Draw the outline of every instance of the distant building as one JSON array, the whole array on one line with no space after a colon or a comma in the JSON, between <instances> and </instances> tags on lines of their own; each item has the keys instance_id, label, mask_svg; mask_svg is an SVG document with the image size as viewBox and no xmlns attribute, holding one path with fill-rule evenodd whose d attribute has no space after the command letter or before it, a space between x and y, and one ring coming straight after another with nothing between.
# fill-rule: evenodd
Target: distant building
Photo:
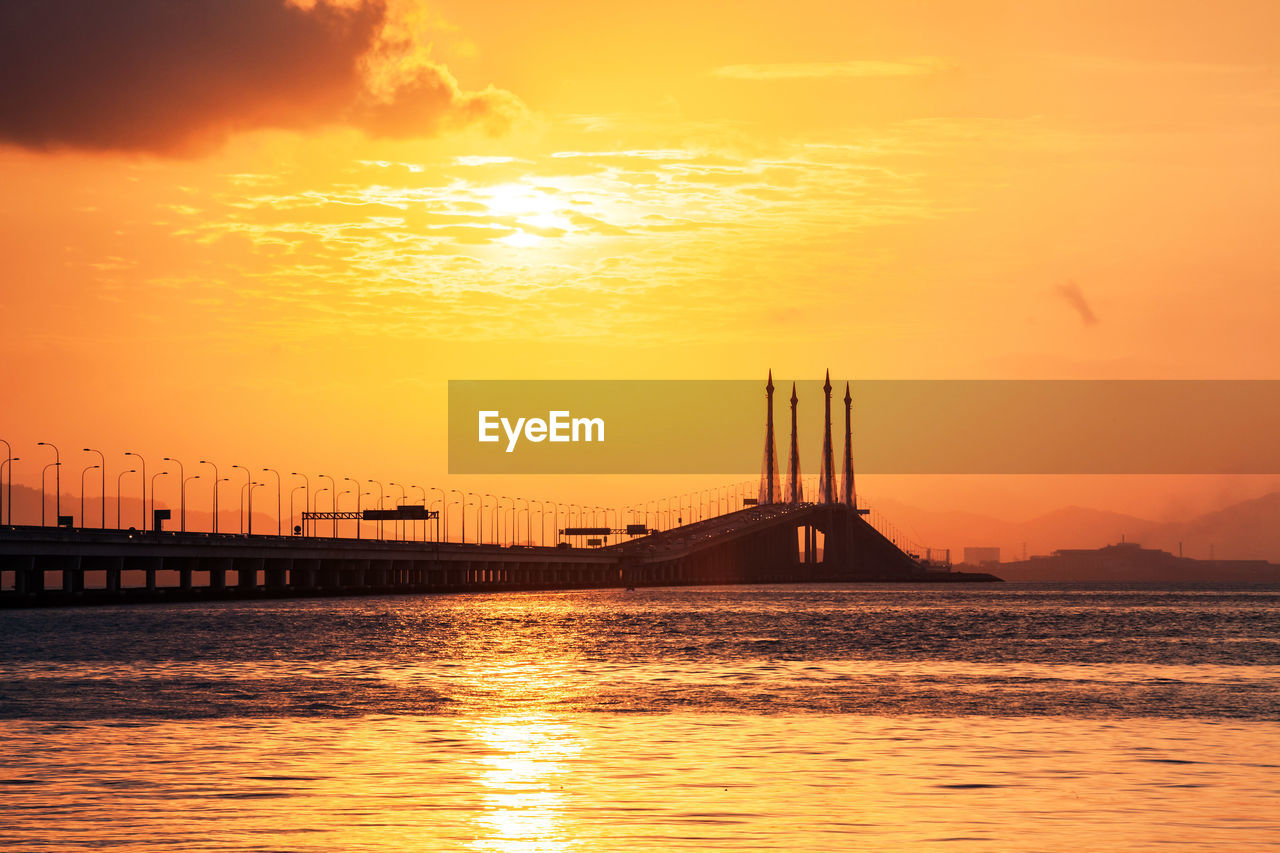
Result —
<instances>
[{"instance_id":1,"label":"distant building","mask_svg":"<svg viewBox=\"0 0 1280 853\"><path fill-rule=\"evenodd\" d=\"M1000 566L1001 576L1008 580L1034 581L1141 582L1192 582L1273 583L1280 582L1280 565L1261 560L1201 560L1179 557L1163 550L1142 548L1138 543L1122 542L1093 550L1083 549L1063 549L1054 551L1050 556L1034 556L1027 560L1005 563Z\"/></svg>"},{"instance_id":2,"label":"distant building","mask_svg":"<svg viewBox=\"0 0 1280 853\"><path fill-rule=\"evenodd\" d=\"M964 547L964 563L969 565L978 566L987 566L991 564L998 564L1000 561L1000 547Z\"/></svg>"}]
</instances>

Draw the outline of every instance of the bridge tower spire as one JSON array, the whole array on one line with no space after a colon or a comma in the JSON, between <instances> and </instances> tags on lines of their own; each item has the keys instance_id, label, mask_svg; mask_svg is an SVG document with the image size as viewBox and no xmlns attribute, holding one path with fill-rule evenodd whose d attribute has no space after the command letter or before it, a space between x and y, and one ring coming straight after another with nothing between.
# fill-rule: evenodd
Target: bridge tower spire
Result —
<instances>
[{"instance_id":1,"label":"bridge tower spire","mask_svg":"<svg viewBox=\"0 0 1280 853\"><path fill-rule=\"evenodd\" d=\"M773 413L773 394L775 387L772 381L772 374L770 369L766 386L766 430L763 467L758 499L760 504L772 504L778 502L781 497L780 476L778 468Z\"/></svg>"},{"instance_id":2,"label":"bridge tower spire","mask_svg":"<svg viewBox=\"0 0 1280 853\"><path fill-rule=\"evenodd\" d=\"M844 451L840 492L840 502L853 508L857 507L853 463L851 425L851 406L852 400L849 383L846 381L846 392L844 396L845 410L845 428Z\"/></svg>"},{"instance_id":3,"label":"bridge tower spire","mask_svg":"<svg viewBox=\"0 0 1280 853\"><path fill-rule=\"evenodd\" d=\"M794 381L790 399L791 411L791 435L788 471L785 494L785 502L792 503L803 503L803 487L800 468L800 457L798 447L797 422L797 406L798 400Z\"/></svg>"},{"instance_id":4,"label":"bridge tower spire","mask_svg":"<svg viewBox=\"0 0 1280 853\"><path fill-rule=\"evenodd\" d=\"M831 423L831 393L832 389L828 368L823 388L825 395L825 418L821 468L819 478L819 503L832 503L836 501L836 490Z\"/></svg>"}]
</instances>

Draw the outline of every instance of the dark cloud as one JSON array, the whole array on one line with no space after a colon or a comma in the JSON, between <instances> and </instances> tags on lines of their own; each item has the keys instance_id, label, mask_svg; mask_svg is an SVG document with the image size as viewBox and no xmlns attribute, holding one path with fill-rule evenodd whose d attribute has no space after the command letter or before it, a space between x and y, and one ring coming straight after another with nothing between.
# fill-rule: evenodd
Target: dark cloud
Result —
<instances>
[{"instance_id":1,"label":"dark cloud","mask_svg":"<svg viewBox=\"0 0 1280 853\"><path fill-rule=\"evenodd\" d=\"M1056 293L1063 299L1077 312L1083 324L1091 326L1097 323L1098 319L1080 288L1074 281L1056 286Z\"/></svg>"},{"instance_id":2,"label":"dark cloud","mask_svg":"<svg viewBox=\"0 0 1280 853\"><path fill-rule=\"evenodd\" d=\"M303 129L332 124L350 124L376 135L413 136L474 122L498 130L522 109L514 96L491 89L476 93L463 92L444 68L421 60L405 64L393 89L374 92L368 87L369 60L394 62L383 39L390 13L384 0L289 2L285 0L5 0L0 5L0 140L35 149L70 147L86 149L189 153L213 147L235 131L266 127Z\"/></svg>"}]
</instances>

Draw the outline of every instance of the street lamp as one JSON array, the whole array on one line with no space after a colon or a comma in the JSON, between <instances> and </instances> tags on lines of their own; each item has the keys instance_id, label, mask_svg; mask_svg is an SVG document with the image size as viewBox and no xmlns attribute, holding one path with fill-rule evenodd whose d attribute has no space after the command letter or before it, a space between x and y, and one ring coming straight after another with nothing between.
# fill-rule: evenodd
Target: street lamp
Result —
<instances>
[{"instance_id":1,"label":"street lamp","mask_svg":"<svg viewBox=\"0 0 1280 853\"><path fill-rule=\"evenodd\" d=\"M231 468L239 468L246 471L246 487L248 487L248 535L252 536L252 490L251 486L252 480L251 472L247 467L235 464ZM242 487L241 494L241 534L245 533L244 511L245 511L244 501L245 487Z\"/></svg>"},{"instance_id":2,"label":"street lamp","mask_svg":"<svg viewBox=\"0 0 1280 853\"><path fill-rule=\"evenodd\" d=\"M552 501L542 501L543 507L543 512L542 525L544 529L542 541L545 547L545 507L548 502L553 506L553 526L554 538L557 544L559 540L558 521L558 514L559 506L558 502Z\"/></svg>"},{"instance_id":3,"label":"street lamp","mask_svg":"<svg viewBox=\"0 0 1280 853\"><path fill-rule=\"evenodd\" d=\"M504 531L509 537L509 529L506 523L506 515L501 508L501 504L502 500L511 501L513 508L515 503L509 496L499 496L496 501L494 510L495 522L495 529L498 533L498 538L497 543L501 548Z\"/></svg>"},{"instance_id":4,"label":"street lamp","mask_svg":"<svg viewBox=\"0 0 1280 853\"><path fill-rule=\"evenodd\" d=\"M245 531L244 518L244 510L246 499L246 493L252 481L248 480L246 483L241 485L239 489L240 500L239 503L239 511L240 535L244 535ZM249 499L251 502L251 494Z\"/></svg>"},{"instance_id":5,"label":"street lamp","mask_svg":"<svg viewBox=\"0 0 1280 853\"><path fill-rule=\"evenodd\" d=\"M277 479L277 536L282 535L281 502L282 481L279 473L276 469L270 468L264 468L262 472L270 472L275 474Z\"/></svg>"},{"instance_id":6,"label":"street lamp","mask_svg":"<svg viewBox=\"0 0 1280 853\"><path fill-rule=\"evenodd\" d=\"M400 505L404 504L407 499L405 488L402 484L398 484L389 480L388 485L398 487L401 493ZM402 541L405 537L404 522L400 521L400 537Z\"/></svg>"},{"instance_id":7,"label":"street lamp","mask_svg":"<svg viewBox=\"0 0 1280 853\"><path fill-rule=\"evenodd\" d=\"M497 544L497 508L499 501L497 496L487 493L483 493L481 500L481 507L483 511L484 503L483 498L492 498L495 503L491 517L492 522L491 526L493 527L494 531L495 544ZM478 541L481 544L483 544L483 538L482 533ZM482 531L482 523L481 530Z\"/></svg>"},{"instance_id":8,"label":"street lamp","mask_svg":"<svg viewBox=\"0 0 1280 853\"><path fill-rule=\"evenodd\" d=\"M185 478L183 482L183 489L185 494L186 484L195 479L201 479L200 475L196 474ZM184 512L183 525L183 530L185 533L185 514Z\"/></svg>"},{"instance_id":9,"label":"street lamp","mask_svg":"<svg viewBox=\"0 0 1280 853\"><path fill-rule=\"evenodd\" d=\"M142 532L146 533L146 520L145 516L146 508L146 466L145 459L139 454L127 450L124 455L129 456L133 456L138 459L141 465L141 470L142 478L141 483L143 491L141 508L143 513L142 528Z\"/></svg>"},{"instance_id":10,"label":"street lamp","mask_svg":"<svg viewBox=\"0 0 1280 853\"><path fill-rule=\"evenodd\" d=\"M295 516L294 508L295 504L295 500L294 497L297 491L305 488L304 486L300 485L292 487L290 495L290 509L291 533L293 529L293 525L292 523ZM304 500L306 499L304 495Z\"/></svg>"},{"instance_id":11,"label":"street lamp","mask_svg":"<svg viewBox=\"0 0 1280 853\"><path fill-rule=\"evenodd\" d=\"M314 501L313 514L318 514L318 510L320 494L326 491L329 491L328 487L321 487L314 492Z\"/></svg>"},{"instance_id":12,"label":"street lamp","mask_svg":"<svg viewBox=\"0 0 1280 853\"><path fill-rule=\"evenodd\" d=\"M357 541L361 538L361 521L360 517L361 511L361 504L360 500L361 494L361 489L358 479L350 477L344 477L344 481L348 481L353 484L352 489L355 497L357 518L355 524Z\"/></svg>"},{"instance_id":13,"label":"street lamp","mask_svg":"<svg viewBox=\"0 0 1280 853\"><path fill-rule=\"evenodd\" d=\"M380 481L369 479L368 483L377 485L379 489L378 496L378 509L383 510L383 494L384 490L383 485ZM377 524L378 534L379 541L383 539L383 521L380 519Z\"/></svg>"},{"instance_id":14,"label":"street lamp","mask_svg":"<svg viewBox=\"0 0 1280 853\"><path fill-rule=\"evenodd\" d=\"M446 494L444 489L436 487L430 487L429 490L433 492L438 490L441 494L441 515L443 516L445 507L444 503ZM442 519L438 517L437 519L436 532L436 541L440 541L440 529ZM424 491L424 504L426 501ZM425 530L424 532L424 540L425 538Z\"/></svg>"},{"instance_id":15,"label":"street lamp","mask_svg":"<svg viewBox=\"0 0 1280 853\"><path fill-rule=\"evenodd\" d=\"M422 492L422 503L425 511L429 512L428 497L427 490L420 486L410 484L408 489L416 489ZM422 541L427 541L428 531L428 521L424 519L423 536ZM415 540L416 538L416 527L415 529Z\"/></svg>"},{"instance_id":16,"label":"street lamp","mask_svg":"<svg viewBox=\"0 0 1280 853\"><path fill-rule=\"evenodd\" d=\"M0 439L0 443L4 444L6 448L6 459L4 463L0 463L0 495L4 487L3 468L7 465L11 464L12 460L12 449L10 443L3 439ZM0 500L0 521L3 521L3 508L5 504L5 500ZM11 489L8 497L11 499Z\"/></svg>"},{"instance_id":17,"label":"street lamp","mask_svg":"<svg viewBox=\"0 0 1280 853\"><path fill-rule=\"evenodd\" d=\"M154 520L154 515L155 509L154 505L155 501L155 480L160 476L166 475L170 472L164 471L160 471L152 475L151 482L151 492L150 515ZM154 531L158 532L159 528L157 526Z\"/></svg>"},{"instance_id":18,"label":"street lamp","mask_svg":"<svg viewBox=\"0 0 1280 853\"><path fill-rule=\"evenodd\" d=\"M164 457L162 461L173 461L178 465L179 469L180 495L180 532L185 532L185 471L182 462L173 457Z\"/></svg>"},{"instance_id":19,"label":"street lamp","mask_svg":"<svg viewBox=\"0 0 1280 853\"><path fill-rule=\"evenodd\" d=\"M105 455L102 451L89 448L84 448L84 452L92 452L96 453L100 456L101 478L101 528L105 530L106 496L105 486L106 480L106 476ZM82 523L85 521L82 516Z\"/></svg>"},{"instance_id":20,"label":"street lamp","mask_svg":"<svg viewBox=\"0 0 1280 853\"><path fill-rule=\"evenodd\" d=\"M9 454L4 463L0 463L0 486L3 486L5 482L2 475L4 466L8 466L9 470L8 477L8 495L4 503L8 507L7 514L6 524L12 525L12 505L11 496L13 463L20 461L20 457L13 457Z\"/></svg>"},{"instance_id":21,"label":"street lamp","mask_svg":"<svg viewBox=\"0 0 1280 853\"><path fill-rule=\"evenodd\" d=\"M121 522L122 480L123 476L127 473L135 473L138 469L122 470L118 476L117 493L117 530L121 530Z\"/></svg>"},{"instance_id":22,"label":"street lamp","mask_svg":"<svg viewBox=\"0 0 1280 853\"><path fill-rule=\"evenodd\" d=\"M477 511L477 545L483 545L482 535L483 533L483 511L484 505L483 498L473 493L467 492L468 499L473 498L477 499L475 504L468 502L467 506L475 506ZM465 519L465 510L464 512L464 521Z\"/></svg>"},{"instance_id":23,"label":"street lamp","mask_svg":"<svg viewBox=\"0 0 1280 853\"><path fill-rule=\"evenodd\" d=\"M56 463L49 463L42 467L41 478L41 526L46 526L46 507L47 503L44 484L45 484L48 467L56 467Z\"/></svg>"},{"instance_id":24,"label":"street lamp","mask_svg":"<svg viewBox=\"0 0 1280 853\"><path fill-rule=\"evenodd\" d=\"M450 495L455 493L459 495L459 503L462 521L461 530L461 542L465 545L465 495L462 491L450 488L449 493ZM449 530L447 522L447 506L446 504L444 516L445 541L448 542Z\"/></svg>"},{"instance_id":25,"label":"street lamp","mask_svg":"<svg viewBox=\"0 0 1280 853\"><path fill-rule=\"evenodd\" d=\"M252 494L254 487L261 487L267 485L263 482L251 481L248 488L250 514L249 525L249 535L251 535L251 528Z\"/></svg>"},{"instance_id":26,"label":"street lamp","mask_svg":"<svg viewBox=\"0 0 1280 853\"><path fill-rule=\"evenodd\" d=\"M85 511L84 507L85 499L85 476L89 470L98 469L100 465L93 465L87 467L82 470L81 480L80 501L81 509L80 516L81 528L85 527Z\"/></svg>"},{"instance_id":27,"label":"street lamp","mask_svg":"<svg viewBox=\"0 0 1280 853\"><path fill-rule=\"evenodd\" d=\"M55 451L55 463L53 463L55 470L55 522L60 518L60 454L58 449L53 443L41 441L36 443L39 446L49 446ZM42 471L42 526L44 522L44 477Z\"/></svg>"},{"instance_id":28,"label":"street lamp","mask_svg":"<svg viewBox=\"0 0 1280 853\"><path fill-rule=\"evenodd\" d=\"M309 477L305 474L297 472L290 472L290 476L299 476L303 478L305 491L304 498L304 512L309 510L310 506L310 496ZM306 528L303 524L303 534L306 535ZM291 510L291 525L292 523L292 508ZM292 492L291 494L291 507L292 505Z\"/></svg>"},{"instance_id":29,"label":"street lamp","mask_svg":"<svg viewBox=\"0 0 1280 853\"><path fill-rule=\"evenodd\" d=\"M210 465L214 470L213 493L213 514L212 533L217 535L218 529L218 483L221 481L216 464L205 460L200 460L198 464L203 464Z\"/></svg>"},{"instance_id":30,"label":"street lamp","mask_svg":"<svg viewBox=\"0 0 1280 853\"><path fill-rule=\"evenodd\" d=\"M517 498L516 500L524 501L525 505L524 509L526 516L526 536L529 545L533 545L533 540L531 528L531 500L524 498ZM518 512L516 517L517 537L518 535Z\"/></svg>"},{"instance_id":31,"label":"street lamp","mask_svg":"<svg viewBox=\"0 0 1280 853\"><path fill-rule=\"evenodd\" d=\"M332 476L322 474L318 477L329 479L331 484L330 489L333 502L331 505L333 509L333 520L332 535L336 540L338 531L337 530L336 503L337 493L336 482Z\"/></svg>"}]
</instances>

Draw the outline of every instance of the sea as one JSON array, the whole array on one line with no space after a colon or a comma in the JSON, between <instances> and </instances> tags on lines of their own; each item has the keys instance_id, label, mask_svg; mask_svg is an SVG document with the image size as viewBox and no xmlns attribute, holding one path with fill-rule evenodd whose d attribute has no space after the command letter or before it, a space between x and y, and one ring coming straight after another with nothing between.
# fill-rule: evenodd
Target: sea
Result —
<instances>
[{"instance_id":1,"label":"sea","mask_svg":"<svg viewBox=\"0 0 1280 853\"><path fill-rule=\"evenodd\" d=\"M945 851L1280 850L1280 587L1075 586L1009 584L732 586L343 598L0 611L0 851L321 851L940 850Z\"/></svg>"}]
</instances>

